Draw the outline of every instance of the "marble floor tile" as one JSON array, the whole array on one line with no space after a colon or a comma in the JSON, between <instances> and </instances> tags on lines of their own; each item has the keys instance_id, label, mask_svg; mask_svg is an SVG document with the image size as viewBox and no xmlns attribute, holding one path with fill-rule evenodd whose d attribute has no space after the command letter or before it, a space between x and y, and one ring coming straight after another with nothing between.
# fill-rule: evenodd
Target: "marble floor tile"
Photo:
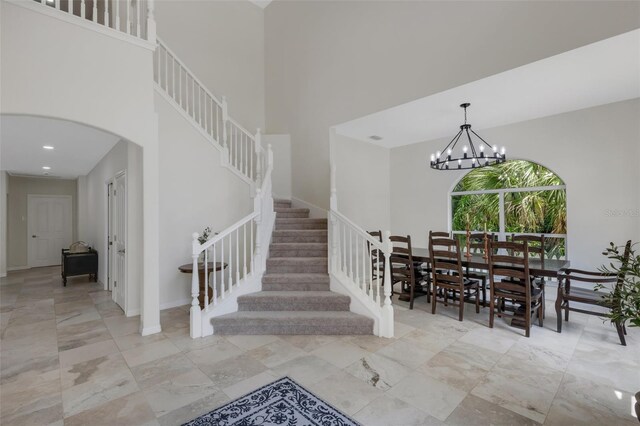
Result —
<instances>
[{"instance_id":1,"label":"marble floor tile","mask_svg":"<svg viewBox=\"0 0 640 426\"><path fill-rule=\"evenodd\" d=\"M77 310L56 315L56 320L58 325L62 326L74 324L79 324L87 321L100 320L101 318L100 314L94 306L87 306L82 308L78 308Z\"/></svg>"},{"instance_id":2,"label":"marble floor tile","mask_svg":"<svg viewBox=\"0 0 640 426\"><path fill-rule=\"evenodd\" d=\"M357 346L370 352L374 352L394 342L394 339L391 339L374 336L362 335L356 336L348 336L342 337L342 340L345 340Z\"/></svg>"},{"instance_id":3,"label":"marble floor tile","mask_svg":"<svg viewBox=\"0 0 640 426\"><path fill-rule=\"evenodd\" d=\"M406 377L390 390L386 394L391 397L397 398L423 411L443 422L454 410L462 400L466 397L467 393L415 371L414 373Z\"/></svg>"},{"instance_id":4,"label":"marble floor tile","mask_svg":"<svg viewBox=\"0 0 640 426\"><path fill-rule=\"evenodd\" d=\"M371 426L387 426L392 425L415 426L437 426L444 425L443 422L412 406L399 399L390 397L386 395L382 395L370 403L354 415L353 419L364 425Z\"/></svg>"},{"instance_id":5,"label":"marble floor tile","mask_svg":"<svg viewBox=\"0 0 640 426\"><path fill-rule=\"evenodd\" d=\"M178 353L173 355L168 356L149 362L135 366L131 368L132 373L138 384L141 389L146 389L160 385L171 381L174 377L182 375L198 368L184 353Z\"/></svg>"},{"instance_id":6,"label":"marble floor tile","mask_svg":"<svg viewBox=\"0 0 640 426\"><path fill-rule=\"evenodd\" d=\"M140 389L120 353L98 358L71 366L61 370L62 399L65 417L70 416L89 409L94 408L107 402L133 393Z\"/></svg>"},{"instance_id":7,"label":"marble floor tile","mask_svg":"<svg viewBox=\"0 0 640 426\"><path fill-rule=\"evenodd\" d=\"M200 368L204 371L207 371L208 366L223 360L239 356L244 353L244 351L225 340L220 340L217 344L194 350L187 352L186 355Z\"/></svg>"},{"instance_id":8,"label":"marble floor tile","mask_svg":"<svg viewBox=\"0 0 640 426\"><path fill-rule=\"evenodd\" d=\"M635 399L633 394L569 374L565 374L563 381L550 409L546 423L555 425L568 424L617 425L637 423L632 408Z\"/></svg>"},{"instance_id":9,"label":"marble floor tile","mask_svg":"<svg viewBox=\"0 0 640 426\"><path fill-rule=\"evenodd\" d=\"M226 388L234 384L268 370L266 366L245 353L239 356L225 359L212 364L201 365L200 369L211 378L214 384L218 387L222 389Z\"/></svg>"},{"instance_id":10,"label":"marble floor tile","mask_svg":"<svg viewBox=\"0 0 640 426\"><path fill-rule=\"evenodd\" d=\"M172 378L168 381L159 386L144 390L144 394L148 402L156 416L161 416L200 399L203 397L216 392L221 392L206 375L197 369L193 370Z\"/></svg>"},{"instance_id":11,"label":"marble floor tile","mask_svg":"<svg viewBox=\"0 0 640 426\"><path fill-rule=\"evenodd\" d=\"M307 352L311 352L323 346L333 342L343 339L339 336L315 335L292 335L288 336L282 335L277 337L290 344Z\"/></svg>"},{"instance_id":12,"label":"marble floor tile","mask_svg":"<svg viewBox=\"0 0 640 426\"><path fill-rule=\"evenodd\" d=\"M168 338L144 345L138 346L122 352L122 354L130 368L133 367L168 356L181 352Z\"/></svg>"},{"instance_id":13,"label":"marble floor tile","mask_svg":"<svg viewBox=\"0 0 640 426\"><path fill-rule=\"evenodd\" d=\"M107 340L91 344L60 352L59 355L60 363L60 367L63 368L70 366L77 363L84 362L97 358L115 353L119 351L117 346L113 340Z\"/></svg>"},{"instance_id":14,"label":"marble floor tile","mask_svg":"<svg viewBox=\"0 0 640 426\"><path fill-rule=\"evenodd\" d=\"M414 345L407 341L403 340L398 340L377 351L376 354L386 357L402 364L412 369L415 369L433 357L436 353L422 347Z\"/></svg>"},{"instance_id":15,"label":"marble floor tile","mask_svg":"<svg viewBox=\"0 0 640 426\"><path fill-rule=\"evenodd\" d=\"M273 342L255 349L246 352L255 359L259 361L269 368L273 367L301 356L306 355L306 352L283 341Z\"/></svg>"},{"instance_id":16,"label":"marble floor tile","mask_svg":"<svg viewBox=\"0 0 640 426\"><path fill-rule=\"evenodd\" d=\"M363 381L341 371L340 373L332 375L308 387L308 389L322 399L348 415L353 415L359 411L375 399L383 395L383 391L369 385ZM341 386L336 386L338 382Z\"/></svg>"},{"instance_id":17,"label":"marble floor tile","mask_svg":"<svg viewBox=\"0 0 640 426\"><path fill-rule=\"evenodd\" d=\"M112 317L117 316L124 316L123 310L117 304L112 301L107 301L96 304L95 306L98 311L103 319Z\"/></svg>"},{"instance_id":18,"label":"marble floor tile","mask_svg":"<svg viewBox=\"0 0 640 426\"><path fill-rule=\"evenodd\" d=\"M445 423L450 426L473 425L500 425L509 426L513 425L524 426L532 426L539 425L540 423L511 411L496 404L490 403L485 400L472 395L468 395L448 417Z\"/></svg>"},{"instance_id":19,"label":"marble floor tile","mask_svg":"<svg viewBox=\"0 0 640 426\"><path fill-rule=\"evenodd\" d=\"M504 354L514 345L520 336L520 334L506 332L495 328L494 329L486 328L478 328L471 331L460 338L460 342L472 344L480 347ZM513 329L519 333L520 329Z\"/></svg>"},{"instance_id":20,"label":"marble floor tile","mask_svg":"<svg viewBox=\"0 0 640 426\"><path fill-rule=\"evenodd\" d=\"M355 361L343 370L366 383L370 386L385 391L391 388L413 371L411 369L393 360L374 353Z\"/></svg>"},{"instance_id":21,"label":"marble floor tile","mask_svg":"<svg viewBox=\"0 0 640 426\"><path fill-rule=\"evenodd\" d=\"M339 368L344 368L369 354L369 352L356 345L353 344L346 340L338 340L319 347L311 352L314 355L330 363Z\"/></svg>"},{"instance_id":22,"label":"marble floor tile","mask_svg":"<svg viewBox=\"0 0 640 426\"><path fill-rule=\"evenodd\" d=\"M168 332L164 329L162 335L170 340L180 349L185 352L187 352L203 348L217 344L223 341L227 342L225 336L219 335L213 335L195 339L190 337L188 329L182 329L178 331ZM156 336L156 335L147 336L147 337Z\"/></svg>"},{"instance_id":23,"label":"marble floor tile","mask_svg":"<svg viewBox=\"0 0 640 426\"><path fill-rule=\"evenodd\" d=\"M291 360L278 365L272 368L272 372L279 376L287 376L301 385L306 387L323 379L333 374L339 373L340 369L320 358L312 354L308 354Z\"/></svg>"},{"instance_id":24,"label":"marble floor tile","mask_svg":"<svg viewBox=\"0 0 640 426\"><path fill-rule=\"evenodd\" d=\"M489 351L464 343L457 342L440 352L417 369L420 372L427 376L461 390L467 392L471 391L485 376L497 360L495 360L483 353Z\"/></svg>"},{"instance_id":25,"label":"marble floor tile","mask_svg":"<svg viewBox=\"0 0 640 426\"><path fill-rule=\"evenodd\" d=\"M135 332L127 335L117 336L113 338L118 347L120 351L126 351L133 348L155 342L166 339L166 336L162 333L158 333L146 336L141 336L139 332Z\"/></svg>"},{"instance_id":26,"label":"marble floor tile","mask_svg":"<svg viewBox=\"0 0 640 426\"><path fill-rule=\"evenodd\" d=\"M57 330L58 344L61 351L72 349L89 344L112 339L111 335L105 326L103 320L95 320L81 323L62 326Z\"/></svg>"},{"instance_id":27,"label":"marble floor tile","mask_svg":"<svg viewBox=\"0 0 640 426\"><path fill-rule=\"evenodd\" d=\"M223 392L227 395L229 399L236 399L272 382L282 377L275 375L272 371L268 370L236 383L223 389Z\"/></svg>"},{"instance_id":28,"label":"marble floor tile","mask_svg":"<svg viewBox=\"0 0 640 426\"><path fill-rule=\"evenodd\" d=\"M230 401L229 397L225 393L217 391L193 402L158 417L158 423L162 426L171 426L180 425L194 419L219 407Z\"/></svg>"},{"instance_id":29,"label":"marble floor tile","mask_svg":"<svg viewBox=\"0 0 640 426\"><path fill-rule=\"evenodd\" d=\"M134 317L114 316L112 317L104 318L104 323L108 329L112 336L117 337L118 336L127 335L132 333L139 332L140 326L140 321L139 317Z\"/></svg>"},{"instance_id":30,"label":"marble floor tile","mask_svg":"<svg viewBox=\"0 0 640 426\"><path fill-rule=\"evenodd\" d=\"M65 418L64 423L65 426L83 426L87 425L98 426L127 425L133 425L150 426L158 424L155 414L151 409L144 396L140 391L132 394L110 401L96 407Z\"/></svg>"},{"instance_id":31,"label":"marble floor tile","mask_svg":"<svg viewBox=\"0 0 640 426\"><path fill-rule=\"evenodd\" d=\"M40 373L31 371L23 375L18 379L7 383L3 383L0 389L0 400L2 404L0 423L5 424L17 424L26 425L45 424L62 419L62 404L60 392L60 371L56 369L44 373Z\"/></svg>"},{"instance_id":32,"label":"marble floor tile","mask_svg":"<svg viewBox=\"0 0 640 426\"><path fill-rule=\"evenodd\" d=\"M278 336L270 335L238 335L234 336L226 336L226 339L233 344L244 350L249 350L254 349L267 344L277 342L280 340Z\"/></svg>"}]
</instances>

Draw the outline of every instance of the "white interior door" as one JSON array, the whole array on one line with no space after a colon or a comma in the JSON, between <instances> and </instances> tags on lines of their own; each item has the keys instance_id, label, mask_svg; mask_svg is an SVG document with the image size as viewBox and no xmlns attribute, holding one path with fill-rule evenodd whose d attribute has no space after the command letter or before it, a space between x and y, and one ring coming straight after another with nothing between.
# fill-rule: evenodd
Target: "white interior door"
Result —
<instances>
[{"instance_id":1,"label":"white interior door","mask_svg":"<svg viewBox=\"0 0 640 426\"><path fill-rule=\"evenodd\" d=\"M114 301L125 311L125 306L126 288L127 284L126 279L126 231L127 227L126 220L126 176L123 172L115 178L115 182L113 186L112 208L113 213L112 217L113 233L112 249L113 255L113 280L112 296Z\"/></svg>"},{"instance_id":2,"label":"white interior door","mask_svg":"<svg viewBox=\"0 0 640 426\"><path fill-rule=\"evenodd\" d=\"M27 201L27 224L28 266L33 267L60 265L62 248L68 248L72 241L72 196L36 195L28 194Z\"/></svg>"}]
</instances>

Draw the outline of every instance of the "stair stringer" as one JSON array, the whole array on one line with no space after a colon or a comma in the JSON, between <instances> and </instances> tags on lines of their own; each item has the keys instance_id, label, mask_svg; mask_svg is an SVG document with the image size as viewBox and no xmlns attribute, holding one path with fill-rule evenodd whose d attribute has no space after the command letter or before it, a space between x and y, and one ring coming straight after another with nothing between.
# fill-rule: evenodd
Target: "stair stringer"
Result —
<instances>
[{"instance_id":1,"label":"stair stringer","mask_svg":"<svg viewBox=\"0 0 640 426\"><path fill-rule=\"evenodd\" d=\"M373 331L374 335L379 336L380 324L382 314L380 306L378 305L370 299L362 296L362 293L353 291L351 286L345 284L345 278L340 277L340 275L330 271L330 291L349 296L351 300L350 307L351 312L371 318L374 322Z\"/></svg>"}]
</instances>

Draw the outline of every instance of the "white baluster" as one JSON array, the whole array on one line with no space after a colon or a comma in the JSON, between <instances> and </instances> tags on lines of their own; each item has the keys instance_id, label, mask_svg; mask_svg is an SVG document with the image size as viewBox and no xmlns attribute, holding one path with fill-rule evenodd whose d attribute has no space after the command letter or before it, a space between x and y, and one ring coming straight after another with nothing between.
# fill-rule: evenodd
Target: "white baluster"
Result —
<instances>
[{"instance_id":1,"label":"white baluster","mask_svg":"<svg viewBox=\"0 0 640 426\"><path fill-rule=\"evenodd\" d=\"M223 299L224 301L225 295L225 268L223 267L221 270L221 299ZM220 241L221 243L221 261L223 264L224 267L224 236Z\"/></svg>"},{"instance_id":2,"label":"white baluster","mask_svg":"<svg viewBox=\"0 0 640 426\"><path fill-rule=\"evenodd\" d=\"M168 94L168 59L169 53L167 49L165 47L164 51L165 55L164 56L164 82L165 90Z\"/></svg>"},{"instance_id":3,"label":"white baluster","mask_svg":"<svg viewBox=\"0 0 640 426\"><path fill-rule=\"evenodd\" d=\"M216 270L217 270L216 251L216 244L212 244L212 251L213 273L213 305L215 306L217 303L217 278L216 280L217 275Z\"/></svg>"},{"instance_id":4,"label":"white baluster","mask_svg":"<svg viewBox=\"0 0 640 426\"><path fill-rule=\"evenodd\" d=\"M202 121L203 117L202 108L202 89L200 85L198 83L198 121L201 127L203 127Z\"/></svg>"},{"instance_id":5,"label":"white baluster","mask_svg":"<svg viewBox=\"0 0 640 426\"><path fill-rule=\"evenodd\" d=\"M110 23L109 8L109 0L103 0L105 1L104 6L105 7L104 14L104 25L108 27L111 27ZM72 2L72 0L68 0L71 2ZM114 0L116 1L118 0Z\"/></svg>"},{"instance_id":6,"label":"white baluster","mask_svg":"<svg viewBox=\"0 0 640 426\"><path fill-rule=\"evenodd\" d=\"M264 266L262 256L261 248L262 240L262 227L261 223L262 219L262 197L261 188L258 187L256 190L256 195L254 199L254 212L258 213L255 219L256 226L255 237L255 261L258 273L262 273Z\"/></svg>"},{"instance_id":7,"label":"white baluster","mask_svg":"<svg viewBox=\"0 0 640 426\"><path fill-rule=\"evenodd\" d=\"M172 60L172 96L175 101L177 101L176 79L176 67L177 61L175 57L173 57Z\"/></svg>"},{"instance_id":8,"label":"white baluster","mask_svg":"<svg viewBox=\"0 0 640 426\"><path fill-rule=\"evenodd\" d=\"M136 2L136 36L140 38L141 32L141 23L140 4L141 0L135 0Z\"/></svg>"},{"instance_id":9,"label":"white baluster","mask_svg":"<svg viewBox=\"0 0 640 426\"><path fill-rule=\"evenodd\" d=\"M156 40L156 24L154 15L155 7L155 0L147 0L147 32L146 37L148 41L153 42Z\"/></svg>"},{"instance_id":10,"label":"white baluster","mask_svg":"<svg viewBox=\"0 0 640 426\"><path fill-rule=\"evenodd\" d=\"M362 289L360 280L359 261L359 246L358 242L359 236L356 232L355 237L355 282L357 286L361 289Z\"/></svg>"},{"instance_id":11,"label":"white baluster","mask_svg":"<svg viewBox=\"0 0 640 426\"><path fill-rule=\"evenodd\" d=\"M130 17L131 1L133 0L125 0L126 10L126 32L127 34L131 34L131 22Z\"/></svg>"},{"instance_id":12,"label":"white baluster","mask_svg":"<svg viewBox=\"0 0 640 426\"><path fill-rule=\"evenodd\" d=\"M86 7L85 0L81 0L81 9L80 14L81 12L81 17L84 19L86 19Z\"/></svg>"},{"instance_id":13,"label":"white baluster","mask_svg":"<svg viewBox=\"0 0 640 426\"><path fill-rule=\"evenodd\" d=\"M56 9L60 10L61 8L61 0L54 0L54 4ZM94 2L95 4L95 0L94 0Z\"/></svg>"},{"instance_id":14,"label":"white baluster","mask_svg":"<svg viewBox=\"0 0 640 426\"><path fill-rule=\"evenodd\" d=\"M223 134L222 136L223 144L222 144L224 149L227 150L227 159L229 154L228 152L227 137L228 136L227 132L228 112L228 106L227 101L225 96L223 96L222 99L222 130Z\"/></svg>"},{"instance_id":15,"label":"white baluster","mask_svg":"<svg viewBox=\"0 0 640 426\"><path fill-rule=\"evenodd\" d=\"M228 242L228 247L229 269L229 273L228 282L229 294L231 294L233 290L234 270L234 266L232 248L232 243L231 234L229 234L228 237L229 241Z\"/></svg>"},{"instance_id":16,"label":"white baluster","mask_svg":"<svg viewBox=\"0 0 640 426\"><path fill-rule=\"evenodd\" d=\"M93 22L97 22L98 9L97 8L97 0L93 0L93 4L92 17Z\"/></svg>"},{"instance_id":17,"label":"white baluster","mask_svg":"<svg viewBox=\"0 0 640 426\"><path fill-rule=\"evenodd\" d=\"M115 8L115 28L119 31L121 31L120 20L120 1L122 0L114 0ZM82 0L83 2L84 4L84 0Z\"/></svg>"},{"instance_id":18,"label":"white baluster","mask_svg":"<svg viewBox=\"0 0 640 426\"><path fill-rule=\"evenodd\" d=\"M184 102L183 100L184 94L182 82L182 67L183 66L179 65L178 72L178 82L179 100L179 104L183 109L184 107ZM186 79L186 73L185 75L185 81Z\"/></svg>"},{"instance_id":19,"label":"white baluster","mask_svg":"<svg viewBox=\"0 0 640 426\"><path fill-rule=\"evenodd\" d=\"M262 176L263 170L262 172L261 155L262 155L261 150L261 143L262 137L260 128L258 128L256 132L255 139L255 143L256 165L256 185L261 188L262 182Z\"/></svg>"},{"instance_id":20,"label":"white baluster","mask_svg":"<svg viewBox=\"0 0 640 426\"><path fill-rule=\"evenodd\" d=\"M347 247L346 228L344 224L340 220L340 225L342 229L342 237L341 241L342 257L343 257L342 261L342 265L341 269L345 275L348 275L347 262L347 257L346 251L347 253Z\"/></svg>"},{"instance_id":21,"label":"white baluster","mask_svg":"<svg viewBox=\"0 0 640 426\"><path fill-rule=\"evenodd\" d=\"M386 230L384 236L383 244L385 248L384 254L385 258L384 290L384 304L382 308L382 316L380 326L380 336L390 338L394 336L394 323L393 308L391 302L392 285L391 280L391 270L390 255L393 248L390 239L390 231Z\"/></svg>"},{"instance_id":22,"label":"white baluster","mask_svg":"<svg viewBox=\"0 0 640 426\"><path fill-rule=\"evenodd\" d=\"M377 279L376 286L376 295L375 302L380 305L380 288L384 283L384 276L381 280L380 275L380 260L381 262L380 256L381 250L377 250L376 257L376 275Z\"/></svg>"},{"instance_id":23,"label":"white baluster","mask_svg":"<svg viewBox=\"0 0 640 426\"><path fill-rule=\"evenodd\" d=\"M253 275L255 270L254 255L254 222L253 220L250 224L250 264L251 274Z\"/></svg>"},{"instance_id":24,"label":"white baluster","mask_svg":"<svg viewBox=\"0 0 640 426\"><path fill-rule=\"evenodd\" d=\"M67 0L67 12L72 15L74 14L73 9L73 0Z\"/></svg>"},{"instance_id":25,"label":"white baluster","mask_svg":"<svg viewBox=\"0 0 640 426\"><path fill-rule=\"evenodd\" d=\"M200 245L198 241L198 233L192 233L192 281L191 289L192 301L190 311L190 335L192 338L201 337L202 333L201 329L202 325L201 318L201 311L198 300L199 292L198 262L199 250Z\"/></svg>"},{"instance_id":26,"label":"white baluster","mask_svg":"<svg viewBox=\"0 0 640 426\"><path fill-rule=\"evenodd\" d=\"M246 224L247 223L243 224L243 278L247 278L247 231Z\"/></svg>"}]
</instances>

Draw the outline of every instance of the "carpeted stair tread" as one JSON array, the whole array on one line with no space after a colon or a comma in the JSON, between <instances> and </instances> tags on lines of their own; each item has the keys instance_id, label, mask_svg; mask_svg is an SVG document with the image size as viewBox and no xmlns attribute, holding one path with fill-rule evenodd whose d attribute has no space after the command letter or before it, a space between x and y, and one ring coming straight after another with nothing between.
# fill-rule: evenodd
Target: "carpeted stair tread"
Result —
<instances>
[{"instance_id":1,"label":"carpeted stair tread","mask_svg":"<svg viewBox=\"0 0 640 426\"><path fill-rule=\"evenodd\" d=\"M262 280L262 291L328 291L330 288L330 281L328 273L283 273L281 274L264 274Z\"/></svg>"},{"instance_id":2,"label":"carpeted stair tread","mask_svg":"<svg viewBox=\"0 0 640 426\"><path fill-rule=\"evenodd\" d=\"M272 234L272 242L275 243L315 242L326 243L328 240L328 234L326 230L316 230L310 229L308 230L274 230Z\"/></svg>"},{"instance_id":3,"label":"carpeted stair tread","mask_svg":"<svg viewBox=\"0 0 640 426\"><path fill-rule=\"evenodd\" d=\"M326 230L328 225L327 219L319 218L276 218L275 223L275 230L294 229L302 230L307 229L319 229Z\"/></svg>"},{"instance_id":4,"label":"carpeted stair tread","mask_svg":"<svg viewBox=\"0 0 640 426\"><path fill-rule=\"evenodd\" d=\"M274 209L276 213L276 217L279 219L286 218L308 218L309 214L309 209L305 208L300 208L278 207L276 206Z\"/></svg>"},{"instance_id":5,"label":"carpeted stair tread","mask_svg":"<svg viewBox=\"0 0 640 426\"><path fill-rule=\"evenodd\" d=\"M329 291L264 291L240 296L238 299L238 311L349 311L350 301L350 297Z\"/></svg>"},{"instance_id":6,"label":"carpeted stair tread","mask_svg":"<svg viewBox=\"0 0 640 426\"><path fill-rule=\"evenodd\" d=\"M271 257L267 259L267 273L322 273L327 271L328 259L325 255L325 257Z\"/></svg>"},{"instance_id":7,"label":"carpeted stair tread","mask_svg":"<svg viewBox=\"0 0 640 426\"><path fill-rule=\"evenodd\" d=\"M269 254L272 257L324 257L328 256L328 243L310 243L304 242L302 243L273 243L270 245Z\"/></svg>"},{"instance_id":8,"label":"carpeted stair tread","mask_svg":"<svg viewBox=\"0 0 640 426\"><path fill-rule=\"evenodd\" d=\"M287 334L291 335L304 334L353 335L372 334L374 321L370 318L347 311L241 311L213 318L212 323L215 334Z\"/></svg>"}]
</instances>

